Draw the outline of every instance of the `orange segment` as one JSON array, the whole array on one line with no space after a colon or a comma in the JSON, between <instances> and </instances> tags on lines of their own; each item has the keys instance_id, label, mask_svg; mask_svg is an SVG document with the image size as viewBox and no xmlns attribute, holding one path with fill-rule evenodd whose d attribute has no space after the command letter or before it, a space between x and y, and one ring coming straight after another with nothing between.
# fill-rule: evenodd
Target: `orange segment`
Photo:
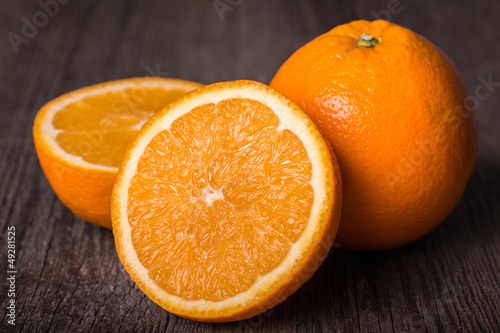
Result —
<instances>
[{"instance_id":1,"label":"orange segment","mask_svg":"<svg viewBox=\"0 0 500 333\"><path fill-rule=\"evenodd\" d=\"M126 154L115 185L112 206L113 225L119 256L131 276L150 297L168 310L185 317L209 321L223 321L246 317L266 309L285 298L301 285L319 265L333 241L338 224L340 209L340 184L337 166L332 160L327 146L314 125L299 108L267 86L248 80L211 85L187 95L155 115L133 140ZM304 263L311 261L312 268L305 272Z\"/></svg>"},{"instance_id":2,"label":"orange segment","mask_svg":"<svg viewBox=\"0 0 500 333\"><path fill-rule=\"evenodd\" d=\"M37 115L33 131L35 144L41 165L52 187L61 200L78 216L90 222L110 228L111 224L109 206L112 186L119 166L128 145L145 122L157 111L173 100L202 85L185 81L150 77L113 81L84 88L64 95L45 105Z\"/></svg>"},{"instance_id":3,"label":"orange segment","mask_svg":"<svg viewBox=\"0 0 500 333\"><path fill-rule=\"evenodd\" d=\"M187 90L177 89L168 90L152 86L138 86L118 91L97 95L92 95L64 106L53 118L52 125L57 130L56 139L57 144L63 148L69 154L82 157L84 161L94 164L113 167L119 167L127 145L142 126L153 114L171 101L185 94Z\"/></svg>"}]
</instances>

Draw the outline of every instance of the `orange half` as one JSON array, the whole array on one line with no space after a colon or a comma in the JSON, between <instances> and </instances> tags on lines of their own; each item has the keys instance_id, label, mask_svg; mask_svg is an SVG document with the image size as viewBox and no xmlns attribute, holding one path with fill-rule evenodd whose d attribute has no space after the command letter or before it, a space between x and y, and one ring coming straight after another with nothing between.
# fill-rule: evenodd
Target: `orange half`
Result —
<instances>
[{"instance_id":1,"label":"orange half","mask_svg":"<svg viewBox=\"0 0 500 333\"><path fill-rule=\"evenodd\" d=\"M197 83L167 78L145 77L107 82L87 87L62 95L43 106L36 116L33 129L34 142L41 166L49 182L61 201L82 219L109 228L111 227L110 208L111 191L117 171L128 144L146 121L157 111L173 100L202 85Z\"/></svg>"},{"instance_id":2,"label":"orange half","mask_svg":"<svg viewBox=\"0 0 500 333\"><path fill-rule=\"evenodd\" d=\"M314 124L299 107L270 87L250 80L212 84L187 94L154 115L144 126L128 147L114 186L111 206L113 227L118 254L129 275L151 299L167 310L180 316L201 321L221 322L247 318L271 308L289 296L311 277L323 260L332 245L339 224L341 204L341 183L337 162Z\"/></svg>"}]
</instances>

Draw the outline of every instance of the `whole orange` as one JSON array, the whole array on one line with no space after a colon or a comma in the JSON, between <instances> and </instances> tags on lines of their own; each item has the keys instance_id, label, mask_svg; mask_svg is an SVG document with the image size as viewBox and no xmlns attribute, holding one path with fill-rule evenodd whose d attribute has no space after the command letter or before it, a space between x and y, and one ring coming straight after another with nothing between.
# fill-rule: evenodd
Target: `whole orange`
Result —
<instances>
[{"instance_id":1,"label":"whole orange","mask_svg":"<svg viewBox=\"0 0 500 333\"><path fill-rule=\"evenodd\" d=\"M473 104L463 80L453 63L442 51L425 38L407 29L383 20L373 21L356 21L337 27L300 48L283 64L270 84L301 107L315 122L329 141L339 161L344 191L341 223L336 241L343 248L362 250L381 250L395 248L416 240L434 228L448 216L459 201L474 168L478 147L476 118Z\"/></svg>"}]
</instances>

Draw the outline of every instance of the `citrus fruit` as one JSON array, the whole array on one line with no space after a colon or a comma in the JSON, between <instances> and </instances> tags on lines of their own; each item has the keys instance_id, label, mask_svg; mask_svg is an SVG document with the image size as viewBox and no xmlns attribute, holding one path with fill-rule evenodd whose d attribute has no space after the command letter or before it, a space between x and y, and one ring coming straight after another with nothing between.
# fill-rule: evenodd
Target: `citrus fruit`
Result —
<instances>
[{"instance_id":1,"label":"citrus fruit","mask_svg":"<svg viewBox=\"0 0 500 333\"><path fill-rule=\"evenodd\" d=\"M463 80L453 63L444 53L425 38L407 29L383 20L373 22L356 21L337 27L300 48L283 64L271 82L272 86L296 103L312 118L330 143L338 159L343 181L343 205L341 222L336 242L343 248L362 250L383 250L402 246L428 233L448 216L459 201L474 168L478 148L476 116Z\"/></svg>"},{"instance_id":2,"label":"citrus fruit","mask_svg":"<svg viewBox=\"0 0 500 333\"><path fill-rule=\"evenodd\" d=\"M338 166L327 145L314 124L297 106L270 87L253 81L235 81L209 85L187 94L153 116L144 126L128 147L114 186L111 207L113 230L118 254L129 275L151 299L167 310L180 316L196 320L218 322L247 318L266 310L282 301L302 285L317 269L332 245L340 218L341 188Z\"/></svg>"},{"instance_id":3,"label":"citrus fruit","mask_svg":"<svg viewBox=\"0 0 500 333\"><path fill-rule=\"evenodd\" d=\"M61 201L75 214L85 220L111 229L110 203L112 187L122 158L128 144L141 127L154 112L164 107L167 103L198 87L202 84L180 80L151 77L118 80L94 85L65 94L51 101L42 107L35 118L33 132L35 146L41 166L50 184Z\"/></svg>"}]
</instances>

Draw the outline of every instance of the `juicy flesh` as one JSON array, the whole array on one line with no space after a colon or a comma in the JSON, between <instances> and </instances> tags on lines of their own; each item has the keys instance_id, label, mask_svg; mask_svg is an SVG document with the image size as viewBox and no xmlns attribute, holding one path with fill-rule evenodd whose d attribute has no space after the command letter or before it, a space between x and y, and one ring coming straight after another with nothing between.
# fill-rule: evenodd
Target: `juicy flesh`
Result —
<instances>
[{"instance_id":1,"label":"juicy flesh","mask_svg":"<svg viewBox=\"0 0 500 333\"><path fill-rule=\"evenodd\" d=\"M157 111L161 109L174 99L179 97L188 92L183 89L167 90L161 87L146 87L145 86L118 91L114 91L103 94L90 96L68 105L55 114L52 123L57 132L55 141L69 154L80 157L85 161L94 164L112 167L119 167L128 144L147 120Z\"/></svg>"},{"instance_id":2,"label":"juicy flesh","mask_svg":"<svg viewBox=\"0 0 500 333\"><path fill-rule=\"evenodd\" d=\"M222 301L249 289L259 277L268 273L282 262L293 244L297 241L308 222L313 201L313 189L310 183L312 167L302 141L290 130L277 130L279 120L270 108L259 102L247 99L227 99L216 104L205 104L176 119L169 129L158 133L144 150L130 184L127 210L132 232L132 242L140 261L149 272L149 277L168 293L190 300Z\"/></svg>"}]
</instances>

